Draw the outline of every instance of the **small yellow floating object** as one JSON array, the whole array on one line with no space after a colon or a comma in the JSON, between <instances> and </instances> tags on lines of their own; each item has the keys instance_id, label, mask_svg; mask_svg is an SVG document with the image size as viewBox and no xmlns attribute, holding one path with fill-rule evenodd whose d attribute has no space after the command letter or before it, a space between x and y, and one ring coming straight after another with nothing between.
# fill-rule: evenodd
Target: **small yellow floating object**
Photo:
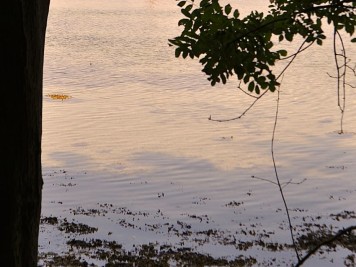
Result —
<instances>
[{"instance_id":1,"label":"small yellow floating object","mask_svg":"<svg viewBox=\"0 0 356 267\"><path fill-rule=\"evenodd\" d=\"M45 95L47 96L54 100L63 100L61 101L67 100L73 97L71 97L71 96L63 94L49 94Z\"/></svg>"}]
</instances>

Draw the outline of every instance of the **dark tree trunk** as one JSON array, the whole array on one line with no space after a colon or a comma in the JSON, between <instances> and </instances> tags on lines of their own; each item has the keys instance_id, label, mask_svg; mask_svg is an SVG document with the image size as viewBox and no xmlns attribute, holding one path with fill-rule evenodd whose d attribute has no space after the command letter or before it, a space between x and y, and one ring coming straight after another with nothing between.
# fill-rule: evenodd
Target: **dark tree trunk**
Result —
<instances>
[{"instance_id":1,"label":"dark tree trunk","mask_svg":"<svg viewBox=\"0 0 356 267\"><path fill-rule=\"evenodd\" d=\"M1 236L0 261L2 266L37 266L38 239L41 204L42 177L41 172L41 143L42 121L42 94L43 62L45 33L49 4L49 0L8 0L0 3L0 132L0 173L1 221L0 226Z\"/></svg>"}]
</instances>

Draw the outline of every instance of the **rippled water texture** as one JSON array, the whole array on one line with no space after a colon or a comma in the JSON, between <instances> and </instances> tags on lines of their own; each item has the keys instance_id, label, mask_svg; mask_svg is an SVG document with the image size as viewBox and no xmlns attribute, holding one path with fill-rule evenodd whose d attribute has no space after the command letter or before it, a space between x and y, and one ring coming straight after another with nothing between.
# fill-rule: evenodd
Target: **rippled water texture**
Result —
<instances>
[{"instance_id":1,"label":"rippled water texture","mask_svg":"<svg viewBox=\"0 0 356 267\"><path fill-rule=\"evenodd\" d=\"M278 189L271 183L250 177L254 176L275 181L270 152L270 143L275 114L276 94L268 94L241 120L223 123L208 121L209 115L216 119L236 117L254 100L236 89L238 83L234 78L225 86L211 87L201 71L197 61L174 59L174 49L168 46L168 39L179 33L177 22L181 16L174 0L53 0L51 6L48 27L46 49L44 91L43 169L45 183L43 195L43 215L71 216L70 210L78 207L93 208L99 203L106 203L152 213L160 210L172 221L189 219L189 214L209 215L215 228L233 231L242 223L256 222L266 229L276 230L281 222L286 220L284 212L276 212L282 205ZM356 122L356 90L348 88L344 127L346 134L338 135L340 115L337 105L335 80L327 75L335 72L330 38L322 49L315 46L301 55L285 75L281 89L280 109L275 146L275 155L282 182L307 180L298 186L292 184L284 189L291 210L305 210L312 215L326 215L344 210L354 210L356 199ZM85 217L81 218L103 229L102 235L111 230L114 234L110 237L127 245L148 242L175 242L164 235L123 229L113 222ZM232 249L206 246L197 249L219 256L233 256L241 253ZM245 10L267 5L263 0L253 1L230 1ZM244 202L243 208L236 210L225 206L232 201ZM48 94L64 94L72 97L63 101L50 98ZM287 231L283 231L276 238L290 243ZM41 233L42 250L49 237ZM355 55L356 49L348 44L348 55ZM51 249L61 249L61 245L52 243ZM356 84L355 78L350 77L350 83ZM208 226L196 224L197 229Z\"/></svg>"}]
</instances>

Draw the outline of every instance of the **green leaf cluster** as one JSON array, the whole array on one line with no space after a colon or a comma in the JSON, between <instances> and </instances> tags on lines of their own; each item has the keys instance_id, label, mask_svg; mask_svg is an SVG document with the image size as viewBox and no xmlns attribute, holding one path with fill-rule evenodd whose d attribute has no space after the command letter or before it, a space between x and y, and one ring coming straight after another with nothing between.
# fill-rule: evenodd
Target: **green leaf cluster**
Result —
<instances>
[{"instance_id":1,"label":"green leaf cluster","mask_svg":"<svg viewBox=\"0 0 356 267\"><path fill-rule=\"evenodd\" d=\"M221 82L225 84L230 77L234 75L246 84L249 91L259 94L263 90L267 89L274 91L279 84L275 75L272 70L272 66L279 60L288 55L287 50L276 50L272 40L287 41L292 42L296 36L301 36L306 42L321 45L326 37L322 26L325 21L333 26L338 30L343 30L351 36L354 34L356 20L355 9L355 1L347 0L320 0L316 1L304 0L274 0L270 6L267 15L257 11L252 12L245 17L241 17L238 9L233 9L230 4L221 6L218 0L182 1L178 0L178 4L184 17L177 23L184 28L180 35L168 41L171 45L175 46L175 57L192 58L198 58L203 67L202 71L206 74L212 85ZM356 42L356 38L352 38L351 42Z\"/></svg>"}]
</instances>

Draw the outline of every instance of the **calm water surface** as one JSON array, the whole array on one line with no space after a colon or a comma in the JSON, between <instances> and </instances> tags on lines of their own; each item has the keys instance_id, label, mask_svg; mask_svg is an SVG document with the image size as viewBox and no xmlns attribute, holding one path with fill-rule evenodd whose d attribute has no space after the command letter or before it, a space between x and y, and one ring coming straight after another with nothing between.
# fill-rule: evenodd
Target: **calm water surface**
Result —
<instances>
[{"instance_id":1,"label":"calm water surface","mask_svg":"<svg viewBox=\"0 0 356 267\"><path fill-rule=\"evenodd\" d=\"M276 232L271 241L289 242L288 230L279 230L286 220L278 189L272 183L250 178L254 176L275 181L270 152L270 143L275 114L276 94L269 94L241 120L224 123L209 122L208 117L219 119L237 117L253 100L236 89L237 83L233 78L228 85L211 88L196 61L174 59L174 50L168 46L167 40L179 33L177 22L181 16L174 0L102 0L56 0L51 3L47 37L44 88L43 170L45 183L43 195L43 214L71 218L75 209L94 209L107 202L117 207L127 207L134 211L145 211L150 215L140 219L142 224L160 224L179 221L191 223L195 229L221 229L235 234L241 225L257 224L260 228ZM292 215L298 222L301 209L307 215L327 215L345 210L355 211L356 193L356 94L354 89L348 89L344 136L338 134L340 114L337 105L335 82L327 73L335 73L330 39L321 50L316 47L305 52L285 75L282 86L280 109L275 148L275 154L281 180L299 182L306 179L302 184L287 186L285 191ZM124 215L112 215L109 219L104 217L76 216L76 220L100 228L95 237L113 239L128 246L149 242L174 243L181 242L177 238L158 231L148 231L126 228L117 223ZM211 242L201 246L187 239L185 245L215 256L235 257L242 253L234 248ZM58 233L47 232L44 228L40 237L40 251L62 251L66 248ZM269 1L237 1L230 1L245 11L254 8L264 8ZM71 96L68 101L52 100L47 94L65 94ZM251 250L245 253L264 258L270 257L267 252ZM209 218L209 223L192 220L192 214ZM356 223L351 221L342 221L337 224L343 227ZM236 208L226 205L234 201L244 203ZM293 252L281 253L280 257L293 258ZM355 55L355 47L348 46L348 55ZM340 251L333 254L336 259L345 252ZM355 78L350 78L350 83L355 84ZM327 260L321 266L331 263Z\"/></svg>"}]
</instances>

